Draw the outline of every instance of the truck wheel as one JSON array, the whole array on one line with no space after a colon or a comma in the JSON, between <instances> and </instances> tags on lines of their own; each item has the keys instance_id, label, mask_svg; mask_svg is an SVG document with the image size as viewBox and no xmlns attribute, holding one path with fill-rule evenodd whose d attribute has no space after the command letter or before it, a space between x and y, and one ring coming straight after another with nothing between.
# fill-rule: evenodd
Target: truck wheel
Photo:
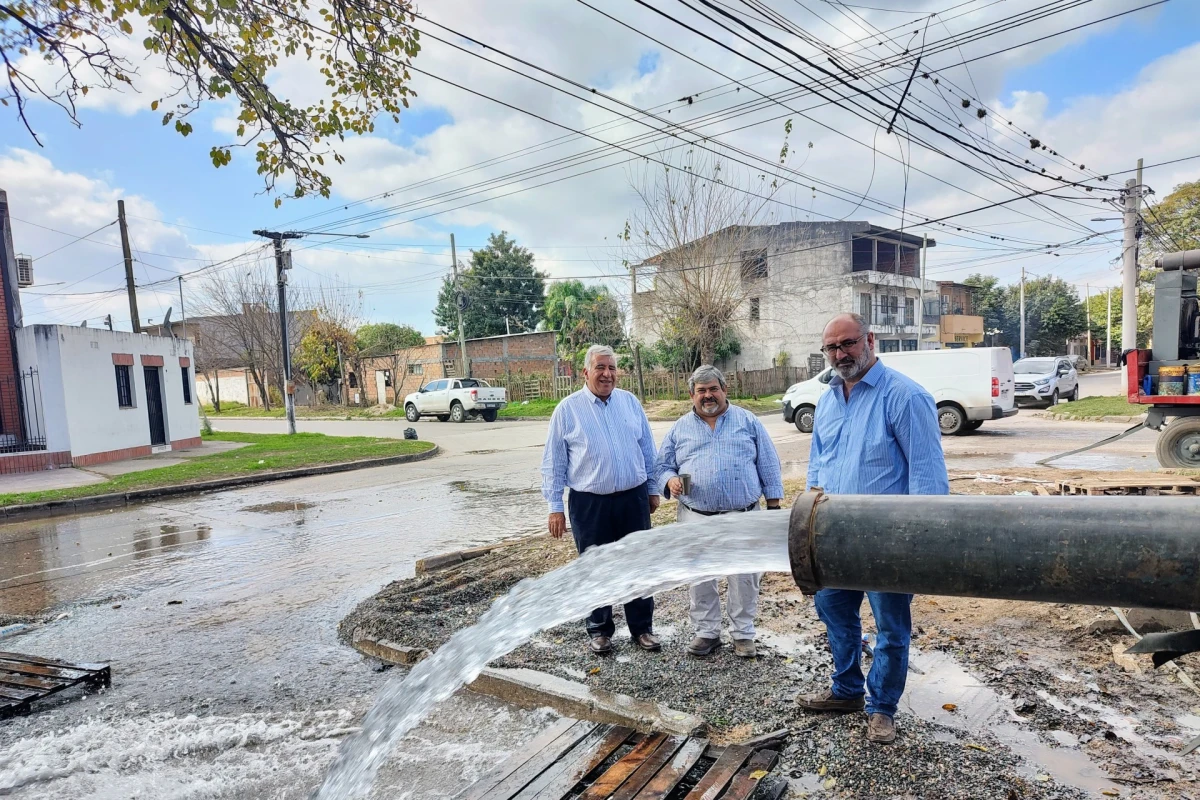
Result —
<instances>
[{"instance_id":1,"label":"truck wheel","mask_svg":"<svg viewBox=\"0 0 1200 800\"><path fill-rule=\"evenodd\" d=\"M420 415L415 405L410 403L405 408L405 416L408 422L418 422L420 418Z\"/></svg>"},{"instance_id":2,"label":"truck wheel","mask_svg":"<svg viewBox=\"0 0 1200 800\"><path fill-rule=\"evenodd\" d=\"M451 407L450 420L456 423L462 423L466 421L467 415L462 405L458 402L454 402Z\"/></svg>"},{"instance_id":3,"label":"truck wheel","mask_svg":"<svg viewBox=\"0 0 1200 800\"><path fill-rule=\"evenodd\" d=\"M965 415L961 408L952 404L945 404L937 407L938 423L940 431L943 436L956 435L963 431L966 421Z\"/></svg>"},{"instance_id":4,"label":"truck wheel","mask_svg":"<svg viewBox=\"0 0 1200 800\"><path fill-rule=\"evenodd\" d=\"M1161 466L1169 468L1200 468L1200 418L1178 418L1164 427L1156 442L1156 456Z\"/></svg>"},{"instance_id":5,"label":"truck wheel","mask_svg":"<svg viewBox=\"0 0 1200 800\"><path fill-rule=\"evenodd\" d=\"M498 416L498 411L494 410L485 410L481 412L483 420L488 423L497 421Z\"/></svg>"},{"instance_id":6,"label":"truck wheel","mask_svg":"<svg viewBox=\"0 0 1200 800\"><path fill-rule=\"evenodd\" d=\"M796 409L794 417L794 423L797 429L802 433L812 433L814 427L815 413L815 407L808 405L802 405Z\"/></svg>"}]
</instances>

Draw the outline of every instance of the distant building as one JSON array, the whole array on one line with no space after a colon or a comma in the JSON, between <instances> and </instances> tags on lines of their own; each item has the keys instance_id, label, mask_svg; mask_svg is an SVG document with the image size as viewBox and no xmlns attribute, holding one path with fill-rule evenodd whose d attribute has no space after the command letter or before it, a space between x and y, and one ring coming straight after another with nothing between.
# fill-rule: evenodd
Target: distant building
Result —
<instances>
[{"instance_id":1,"label":"distant building","mask_svg":"<svg viewBox=\"0 0 1200 800\"><path fill-rule=\"evenodd\" d=\"M942 346L948 348L976 346L984 342L984 318L975 313L974 296L974 288L964 284L947 281L939 281L937 285L940 302L939 317L939 340Z\"/></svg>"}]
</instances>

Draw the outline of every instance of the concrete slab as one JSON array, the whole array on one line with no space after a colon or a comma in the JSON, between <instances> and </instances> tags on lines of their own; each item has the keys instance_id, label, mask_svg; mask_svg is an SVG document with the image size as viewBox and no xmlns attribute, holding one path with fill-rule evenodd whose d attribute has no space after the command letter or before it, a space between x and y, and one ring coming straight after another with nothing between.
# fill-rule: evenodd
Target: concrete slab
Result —
<instances>
[{"instance_id":1,"label":"concrete slab","mask_svg":"<svg viewBox=\"0 0 1200 800\"><path fill-rule=\"evenodd\" d=\"M18 493L77 487L103 482L106 478L91 472L71 467L27 473L4 474L0 475L0 494Z\"/></svg>"},{"instance_id":2,"label":"concrete slab","mask_svg":"<svg viewBox=\"0 0 1200 800\"><path fill-rule=\"evenodd\" d=\"M241 442L213 441L204 441L199 447L179 449L172 452L173 457L193 458L231 451L248 446L251 443Z\"/></svg>"},{"instance_id":3,"label":"concrete slab","mask_svg":"<svg viewBox=\"0 0 1200 800\"><path fill-rule=\"evenodd\" d=\"M90 466L87 470L109 477L186 463L188 459L175 457L170 457L165 456L153 456L136 459L129 459Z\"/></svg>"}]
</instances>

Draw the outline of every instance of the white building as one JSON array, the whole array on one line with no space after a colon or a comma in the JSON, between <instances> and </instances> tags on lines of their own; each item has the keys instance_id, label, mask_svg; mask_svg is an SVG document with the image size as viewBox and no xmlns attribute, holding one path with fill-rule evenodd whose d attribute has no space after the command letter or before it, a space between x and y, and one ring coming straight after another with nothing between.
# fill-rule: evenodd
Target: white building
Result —
<instances>
[{"instance_id":1,"label":"white building","mask_svg":"<svg viewBox=\"0 0 1200 800\"><path fill-rule=\"evenodd\" d=\"M868 319L880 353L940 347L938 283L920 278L922 236L878 227L866 222L792 223L738 229L729 236L737 252L722 253L721 248L708 245L718 263L739 271L744 297L735 322L742 352L720 366L762 370L779 364L782 353L792 365L803 366L811 355L819 355L820 337L826 322L836 313L856 312ZM648 345L659 339L658 326L663 316L655 303L657 281L672 280L672 274L648 262L635 268L632 321L634 338ZM931 238L925 246L935 246Z\"/></svg>"},{"instance_id":2,"label":"white building","mask_svg":"<svg viewBox=\"0 0 1200 800\"><path fill-rule=\"evenodd\" d=\"M44 450L10 455L43 462L32 467L85 466L200 445L200 423L192 367L192 346L189 340L71 326L35 325L15 330L15 341L20 369L34 379L26 384L23 400L26 430L42 434L31 438L44 440Z\"/></svg>"}]
</instances>

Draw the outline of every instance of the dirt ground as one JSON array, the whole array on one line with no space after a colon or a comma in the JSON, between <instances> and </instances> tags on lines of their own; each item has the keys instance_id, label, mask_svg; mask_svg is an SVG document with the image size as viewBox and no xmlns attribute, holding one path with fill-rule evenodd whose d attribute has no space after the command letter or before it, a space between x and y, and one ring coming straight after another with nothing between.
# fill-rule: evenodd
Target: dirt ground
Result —
<instances>
[{"instance_id":1,"label":"dirt ground","mask_svg":"<svg viewBox=\"0 0 1200 800\"><path fill-rule=\"evenodd\" d=\"M905 700L897 720L901 738L891 748L867 745L863 716L809 716L796 711L794 695L827 687L832 669L824 630L812 606L785 574L764 576L758 620L759 659L734 659L728 646L706 661L688 657L682 650L691 636L685 588L656 595L655 628L665 642L662 654L643 654L618 632L616 655L602 660L585 651L586 637L579 623L548 630L497 663L535 668L597 687L657 701L707 718L718 741L735 741L785 726L793 732L780 767L791 782L791 797L836 798L1063 798L1106 797L1200 799L1200 751L1181 757L1181 748L1200 733L1200 695L1166 667L1155 670L1147 658L1122 654L1134 641L1107 608L920 596L913 601L914 649ZM338 629L346 642L361 634L433 650L480 614L518 580L547 572L575 557L570 544L537 537L447 570L391 584L348 616ZM1054 480L1087 478L1120 479L1120 474L1021 469L950 475L954 494L1055 493ZM1177 660L1184 673L1200 678L1200 655ZM655 516L656 525L674 520L674 509L667 503ZM1156 620L1143 615L1130 618L1144 629ZM873 631L868 607L864 605L864 631ZM1168 623L1188 625L1187 614ZM789 484L789 497L803 487Z\"/></svg>"}]
</instances>

